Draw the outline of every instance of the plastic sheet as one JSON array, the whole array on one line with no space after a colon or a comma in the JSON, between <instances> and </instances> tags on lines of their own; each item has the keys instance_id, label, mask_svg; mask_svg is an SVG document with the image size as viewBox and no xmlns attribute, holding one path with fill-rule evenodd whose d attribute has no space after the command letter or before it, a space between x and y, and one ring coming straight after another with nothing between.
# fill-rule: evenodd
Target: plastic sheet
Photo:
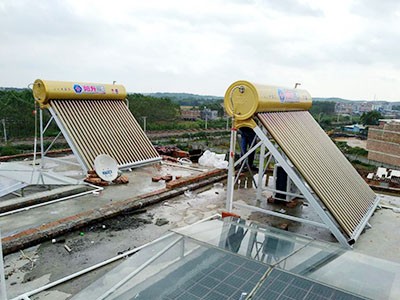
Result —
<instances>
[{"instance_id":1,"label":"plastic sheet","mask_svg":"<svg viewBox=\"0 0 400 300\"><path fill-rule=\"evenodd\" d=\"M228 166L228 161L225 161L225 154L217 154L208 150L207 149L199 159L198 164L204 166L209 167L213 167L219 169L226 169Z\"/></svg>"}]
</instances>

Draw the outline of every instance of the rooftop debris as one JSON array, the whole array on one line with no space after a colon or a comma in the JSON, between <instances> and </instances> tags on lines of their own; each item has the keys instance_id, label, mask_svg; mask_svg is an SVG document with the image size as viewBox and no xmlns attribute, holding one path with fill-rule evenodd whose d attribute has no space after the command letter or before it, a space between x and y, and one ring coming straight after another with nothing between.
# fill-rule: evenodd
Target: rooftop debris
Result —
<instances>
[{"instance_id":1,"label":"rooftop debris","mask_svg":"<svg viewBox=\"0 0 400 300\"><path fill-rule=\"evenodd\" d=\"M366 180L370 185L383 187L390 188L394 188L399 189L400 187L400 170L389 169L381 167L379 167L376 172L377 173L369 173L366 179Z\"/></svg>"},{"instance_id":2,"label":"rooftop debris","mask_svg":"<svg viewBox=\"0 0 400 300\"><path fill-rule=\"evenodd\" d=\"M98 177L98 176L94 170L89 170L87 175L84 181L94 185L101 186L107 186L111 183L110 182L102 180L102 179ZM112 181L112 183L117 184L125 184L129 183L129 179L128 177L123 175L119 175L116 179Z\"/></svg>"},{"instance_id":3,"label":"rooftop debris","mask_svg":"<svg viewBox=\"0 0 400 300\"><path fill-rule=\"evenodd\" d=\"M175 146L155 146L156 151L161 155L164 155L174 157L176 158L189 157L189 152L184 151L179 148Z\"/></svg>"}]
</instances>

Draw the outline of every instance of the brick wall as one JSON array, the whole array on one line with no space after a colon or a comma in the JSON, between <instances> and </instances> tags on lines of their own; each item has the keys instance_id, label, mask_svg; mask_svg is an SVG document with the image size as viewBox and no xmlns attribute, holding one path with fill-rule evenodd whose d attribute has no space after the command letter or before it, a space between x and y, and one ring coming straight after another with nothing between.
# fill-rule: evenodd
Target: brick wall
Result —
<instances>
[{"instance_id":1,"label":"brick wall","mask_svg":"<svg viewBox=\"0 0 400 300\"><path fill-rule=\"evenodd\" d=\"M386 142L397 143L399 144L400 142L400 130L399 128L399 132L389 131L384 130L370 127L368 130L368 140L381 140Z\"/></svg>"},{"instance_id":2,"label":"brick wall","mask_svg":"<svg viewBox=\"0 0 400 300\"><path fill-rule=\"evenodd\" d=\"M389 156L386 154L371 152L369 152L368 157L368 159L384 163L400 167L400 157L395 157Z\"/></svg>"},{"instance_id":3,"label":"brick wall","mask_svg":"<svg viewBox=\"0 0 400 300\"><path fill-rule=\"evenodd\" d=\"M379 126L371 126L368 133L367 148L369 152L368 155L368 159L393 165L400 166L400 123L396 123L386 123Z\"/></svg>"}]
</instances>

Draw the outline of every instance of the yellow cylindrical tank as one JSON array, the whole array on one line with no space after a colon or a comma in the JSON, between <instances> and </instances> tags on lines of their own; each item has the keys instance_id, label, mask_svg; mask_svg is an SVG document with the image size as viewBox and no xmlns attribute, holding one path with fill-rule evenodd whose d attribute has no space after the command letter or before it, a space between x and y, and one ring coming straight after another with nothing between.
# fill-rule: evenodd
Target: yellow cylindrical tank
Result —
<instances>
[{"instance_id":1,"label":"yellow cylindrical tank","mask_svg":"<svg viewBox=\"0 0 400 300\"><path fill-rule=\"evenodd\" d=\"M53 81L37 79L34 83L33 88L33 93L35 100L39 103L41 108L47 108L51 99L107 99L124 100L127 94L124 85L109 84L91 83L75 82Z\"/></svg>"},{"instance_id":2,"label":"yellow cylindrical tank","mask_svg":"<svg viewBox=\"0 0 400 300\"><path fill-rule=\"evenodd\" d=\"M310 94L306 90L298 89L292 89L274 86L257 84L241 80L243 81L237 81L230 85L225 94L224 101L225 110L231 117L234 113L236 120L246 120L252 117L255 113L260 112L285 111L298 110L308 110L312 105L312 99Z\"/></svg>"}]
</instances>

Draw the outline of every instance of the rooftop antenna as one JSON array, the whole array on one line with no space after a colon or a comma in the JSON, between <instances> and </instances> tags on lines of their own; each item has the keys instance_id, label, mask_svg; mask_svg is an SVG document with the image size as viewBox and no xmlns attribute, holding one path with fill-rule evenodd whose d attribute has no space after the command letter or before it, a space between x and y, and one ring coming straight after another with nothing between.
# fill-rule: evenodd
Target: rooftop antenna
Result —
<instances>
[{"instance_id":1,"label":"rooftop antenna","mask_svg":"<svg viewBox=\"0 0 400 300\"><path fill-rule=\"evenodd\" d=\"M294 89L295 88L296 90L297 86L301 85L301 83L295 83Z\"/></svg>"}]
</instances>

